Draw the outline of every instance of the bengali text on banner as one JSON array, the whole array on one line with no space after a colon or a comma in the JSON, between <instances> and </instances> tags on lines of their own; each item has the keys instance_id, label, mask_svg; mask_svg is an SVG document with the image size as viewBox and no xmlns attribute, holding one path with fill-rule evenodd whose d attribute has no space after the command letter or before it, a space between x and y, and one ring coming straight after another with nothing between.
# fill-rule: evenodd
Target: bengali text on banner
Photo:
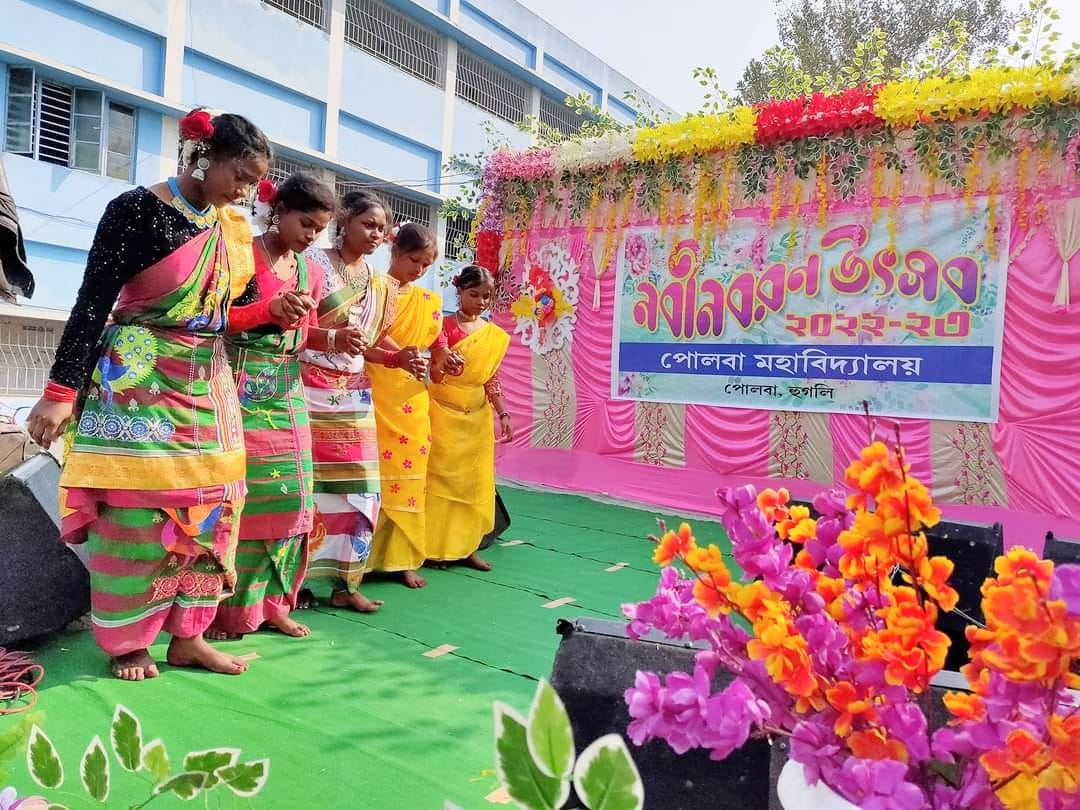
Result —
<instances>
[{"instance_id":1,"label":"bengali text on banner","mask_svg":"<svg viewBox=\"0 0 1080 810\"><path fill-rule=\"evenodd\" d=\"M874 414L904 417L992 422L996 420L1007 261L1005 238L988 245L991 228L1006 233L1000 215L992 218L987 200L959 200L903 207L871 224L868 210L835 215L825 226L765 229L755 221L734 218L710 246L691 237L693 226L639 226L629 230L620 251L612 360L613 394L616 398L778 410L861 412L865 401ZM886 224L895 215L895 237Z\"/></svg>"}]
</instances>

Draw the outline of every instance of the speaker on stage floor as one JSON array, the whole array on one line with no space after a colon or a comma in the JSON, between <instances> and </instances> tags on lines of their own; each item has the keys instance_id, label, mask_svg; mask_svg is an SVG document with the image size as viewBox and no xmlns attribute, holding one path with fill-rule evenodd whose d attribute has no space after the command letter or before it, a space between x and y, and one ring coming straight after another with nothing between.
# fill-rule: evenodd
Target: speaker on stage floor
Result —
<instances>
[{"instance_id":1,"label":"speaker on stage floor","mask_svg":"<svg viewBox=\"0 0 1080 810\"><path fill-rule=\"evenodd\" d=\"M578 753L597 738L613 732L623 736L643 779L647 807L668 810L765 810L775 807L775 780L770 777L772 749L765 740L753 740L722 762L711 761L707 751L695 750L677 756L665 742L657 739L639 748L625 736L630 717L623 695L634 684L637 670L666 674L673 671L693 671L696 648L663 639L634 641L625 636L625 623L590 619L560 620L557 628L562 638L554 663L551 682L568 710ZM732 679L729 673L717 673L717 686Z\"/></svg>"},{"instance_id":2,"label":"speaker on stage floor","mask_svg":"<svg viewBox=\"0 0 1080 810\"><path fill-rule=\"evenodd\" d=\"M1047 532L1043 554L1044 559L1052 561L1055 565L1068 564L1080 564L1080 542L1073 540L1065 540L1058 538L1051 532Z\"/></svg>"},{"instance_id":3,"label":"speaker on stage floor","mask_svg":"<svg viewBox=\"0 0 1080 810\"><path fill-rule=\"evenodd\" d=\"M493 530L483 538L479 547L480 550L488 548L505 533L511 524L510 514L496 489L495 518L495 525Z\"/></svg>"},{"instance_id":4,"label":"speaker on stage floor","mask_svg":"<svg viewBox=\"0 0 1080 810\"><path fill-rule=\"evenodd\" d=\"M89 610L90 593L89 572L79 556L60 540L58 497L59 465L52 456L42 453L17 466L0 480L0 599L0 645L10 645L59 630Z\"/></svg>"}]
</instances>

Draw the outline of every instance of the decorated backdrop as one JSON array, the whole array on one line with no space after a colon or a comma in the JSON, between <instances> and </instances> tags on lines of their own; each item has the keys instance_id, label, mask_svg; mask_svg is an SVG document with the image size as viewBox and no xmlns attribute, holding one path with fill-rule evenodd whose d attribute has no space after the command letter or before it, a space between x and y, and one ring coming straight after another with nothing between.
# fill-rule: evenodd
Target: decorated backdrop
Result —
<instances>
[{"instance_id":1,"label":"decorated backdrop","mask_svg":"<svg viewBox=\"0 0 1080 810\"><path fill-rule=\"evenodd\" d=\"M798 498L842 478L843 466L872 436L901 437L913 468L953 520L1005 523L1006 541L1040 548L1046 531L1080 539L1074 494L1080 486L1074 451L1080 444L1080 259L1080 74L1041 68L982 68L965 77L893 82L838 94L791 99L520 153L498 153L488 162L476 232L477 261L497 271L497 320L515 335L501 377L518 429L514 445L500 449L498 469L503 478L657 504L687 512L714 512L716 487L747 482L787 485Z\"/></svg>"}]
</instances>

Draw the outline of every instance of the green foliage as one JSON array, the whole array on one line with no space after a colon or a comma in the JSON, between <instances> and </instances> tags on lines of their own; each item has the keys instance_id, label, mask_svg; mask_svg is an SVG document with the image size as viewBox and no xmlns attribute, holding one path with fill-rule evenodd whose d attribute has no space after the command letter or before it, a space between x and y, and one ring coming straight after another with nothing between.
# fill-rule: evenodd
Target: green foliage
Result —
<instances>
[{"instance_id":1,"label":"green foliage","mask_svg":"<svg viewBox=\"0 0 1080 810\"><path fill-rule=\"evenodd\" d=\"M516 806L530 810L558 810L566 801L572 784L580 801L589 810L641 810L644 805L643 787L637 770L622 738L614 734L599 739L585 749L575 763L573 737L565 706L547 681L540 681L527 720L503 704L495 704L496 768L500 781ZM447 810L454 807L448 803Z\"/></svg>"},{"instance_id":2,"label":"green foliage","mask_svg":"<svg viewBox=\"0 0 1080 810\"><path fill-rule=\"evenodd\" d=\"M262 792L269 774L269 759L240 762L240 750L228 748L193 751L182 758L184 771L172 776L169 758L162 740L156 739L143 746L141 723L130 710L118 705L114 713L110 734L112 754L122 771L133 773L150 786L150 794L142 803L132 806L130 810L140 810L159 796L170 794L187 801L221 786L238 797L249 798ZM64 770L58 751L50 739L34 721L30 723L27 750L27 768L32 780L46 791L58 790L65 785ZM108 798L112 784L109 756L101 737L94 736L80 760L79 779L85 792L93 802L104 804ZM10 730L0 736L0 763L14 755L13 751L21 745ZM63 805L53 804L49 807L63 810Z\"/></svg>"}]
</instances>

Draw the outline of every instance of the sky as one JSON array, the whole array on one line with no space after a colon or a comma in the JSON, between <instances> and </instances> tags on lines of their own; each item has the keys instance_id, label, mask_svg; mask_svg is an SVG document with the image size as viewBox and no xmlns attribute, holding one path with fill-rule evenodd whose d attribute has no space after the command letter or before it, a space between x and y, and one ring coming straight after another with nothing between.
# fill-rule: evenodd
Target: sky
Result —
<instances>
[{"instance_id":1,"label":"sky","mask_svg":"<svg viewBox=\"0 0 1080 810\"><path fill-rule=\"evenodd\" d=\"M733 92L747 62L776 43L775 8L773 0L517 0L681 114L699 108L703 91L690 74L695 66L715 67L722 85ZM1056 0L1062 18L1058 24L1064 42L1080 41L1080 2L1076 0Z\"/></svg>"}]
</instances>

